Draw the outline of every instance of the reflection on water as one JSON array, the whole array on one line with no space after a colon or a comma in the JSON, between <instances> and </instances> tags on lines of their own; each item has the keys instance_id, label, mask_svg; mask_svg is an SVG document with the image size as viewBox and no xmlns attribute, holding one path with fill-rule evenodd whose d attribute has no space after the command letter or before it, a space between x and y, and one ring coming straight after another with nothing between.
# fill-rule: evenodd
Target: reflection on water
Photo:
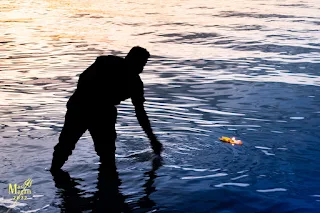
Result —
<instances>
[{"instance_id":1,"label":"reflection on water","mask_svg":"<svg viewBox=\"0 0 320 213\"><path fill-rule=\"evenodd\" d=\"M146 108L156 133L165 146L164 165L156 171L149 170L151 153L147 140L135 117L130 100L124 102L118 108L117 170L122 183L118 186L111 181L101 181L102 188L106 187L116 200L134 212L154 211L165 212L206 212L210 211L257 212L317 212L320 202L318 144L320 122L319 117L320 66L319 5L317 0L253 1L248 0L226 1L119 1L115 4L108 1L75 1L71 0L25 1L2 0L0 6L0 133L1 140L0 169L0 211L10 208L12 212L59 212L62 208L77 207L79 211L88 211L96 205L97 197L106 195L98 193L95 175L104 176L97 166L98 159L89 134L83 136L65 167L72 178L67 177L63 180L74 184L56 185L46 168L50 165L53 147L56 143L64 118L66 102L75 88L78 75L95 60L98 55L109 54L124 56L133 45L140 45L148 49L152 55L141 77L145 84ZM23 181L29 177L33 178L33 195L28 201L21 201L13 205L7 192L8 184ZM245 143L240 148L219 142L218 138L224 135L241 139ZM59 187L70 187L63 192Z\"/></svg>"},{"instance_id":2,"label":"reflection on water","mask_svg":"<svg viewBox=\"0 0 320 213\"><path fill-rule=\"evenodd\" d=\"M153 207L157 204L148 197L157 190L153 185L155 178L157 177L156 172L162 164L160 158L154 158L152 161L152 169L144 174L148 177L143 185L145 194L135 203L126 203L125 199L131 198L129 196L125 196L120 192L119 188L121 185L121 180L119 179L119 175L114 165L107 166L100 164L98 171L98 176L97 191L93 193L87 192L77 187L84 181L80 178L71 178L68 172L61 170L53 173L53 177L56 187L59 189L57 193L62 200L61 204L58 206L62 212L82 212L87 210L91 210L94 212L132 212L133 210L138 208L140 211L144 211Z\"/></svg>"}]
</instances>

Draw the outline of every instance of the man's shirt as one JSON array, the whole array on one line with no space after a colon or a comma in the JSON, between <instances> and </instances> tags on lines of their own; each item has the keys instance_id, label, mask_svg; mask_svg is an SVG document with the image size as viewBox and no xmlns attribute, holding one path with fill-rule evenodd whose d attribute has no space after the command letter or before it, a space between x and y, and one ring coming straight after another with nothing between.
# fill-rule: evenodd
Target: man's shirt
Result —
<instances>
[{"instance_id":1,"label":"man's shirt","mask_svg":"<svg viewBox=\"0 0 320 213\"><path fill-rule=\"evenodd\" d=\"M67 103L67 107L82 107L94 109L102 109L108 106L121 104L119 103L131 97L133 105L137 106L145 101L143 83L139 75L130 72L130 68L125 63L125 59L115 56L110 55L106 56L101 56L97 57L96 61L82 73L80 74L76 90Z\"/></svg>"}]
</instances>

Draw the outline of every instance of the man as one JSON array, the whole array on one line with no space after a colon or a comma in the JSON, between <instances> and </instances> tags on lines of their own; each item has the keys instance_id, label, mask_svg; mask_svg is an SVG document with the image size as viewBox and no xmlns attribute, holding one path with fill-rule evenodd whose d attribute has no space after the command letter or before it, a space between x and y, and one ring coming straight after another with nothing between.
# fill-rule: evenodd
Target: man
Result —
<instances>
[{"instance_id":1,"label":"man","mask_svg":"<svg viewBox=\"0 0 320 213\"><path fill-rule=\"evenodd\" d=\"M97 57L96 61L83 72L80 74L76 90L67 103L67 110L64 125L57 144L54 148L51 171L59 170L71 154L78 140L86 130L89 130L94 142L95 150L99 156L102 164L114 165L116 148L115 145L116 135L115 126L117 115L117 110L116 106L122 101L131 97L139 123L150 140L152 148L155 154L160 155L162 149L162 145L157 139L153 132L147 115L144 108L144 100L143 83L139 75L143 70L150 55L148 51L141 47L137 46L132 48L124 59L120 57L110 55Z\"/></svg>"}]
</instances>

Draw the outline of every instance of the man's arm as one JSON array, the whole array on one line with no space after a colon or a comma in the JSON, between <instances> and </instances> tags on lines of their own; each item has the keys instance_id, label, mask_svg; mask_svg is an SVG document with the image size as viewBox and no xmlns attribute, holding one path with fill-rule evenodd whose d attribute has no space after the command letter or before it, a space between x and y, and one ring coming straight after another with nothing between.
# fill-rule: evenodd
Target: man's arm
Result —
<instances>
[{"instance_id":1,"label":"man's arm","mask_svg":"<svg viewBox=\"0 0 320 213\"><path fill-rule=\"evenodd\" d=\"M163 148L162 145L157 139L152 130L149 119L145 110L144 107L143 103L141 103L135 105L135 110L138 121L140 125L146 134L150 141L152 148L153 149L155 154L160 155L161 152Z\"/></svg>"}]
</instances>

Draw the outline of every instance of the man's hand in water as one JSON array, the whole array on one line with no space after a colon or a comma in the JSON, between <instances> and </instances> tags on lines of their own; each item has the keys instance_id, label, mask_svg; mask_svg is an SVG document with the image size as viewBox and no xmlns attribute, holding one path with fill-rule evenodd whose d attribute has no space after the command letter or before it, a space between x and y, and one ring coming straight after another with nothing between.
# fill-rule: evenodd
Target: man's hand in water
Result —
<instances>
[{"instance_id":1,"label":"man's hand in water","mask_svg":"<svg viewBox=\"0 0 320 213\"><path fill-rule=\"evenodd\" d=\"M163 148L162 144L158 141L156 137L153 133L149 120L144 108L143 104L138 104L140 105L136 105L135 108L136 115L140 125L143 129L146 134L150 140L151 146L155 154L160 155L163 149Z\"/></svg>"},{"instance_id":2,"label":"man's hand in water","mask_svg":"<svg viewBox=\"0 0 320 213\"><path fill-rule=\"evenodd\" d=\"M151 146L155 154L160 155L163 150L163 145L157 140L156 136L152 136L154 137L150 138L151 144Z\"/></svg>"}]
</instances>

